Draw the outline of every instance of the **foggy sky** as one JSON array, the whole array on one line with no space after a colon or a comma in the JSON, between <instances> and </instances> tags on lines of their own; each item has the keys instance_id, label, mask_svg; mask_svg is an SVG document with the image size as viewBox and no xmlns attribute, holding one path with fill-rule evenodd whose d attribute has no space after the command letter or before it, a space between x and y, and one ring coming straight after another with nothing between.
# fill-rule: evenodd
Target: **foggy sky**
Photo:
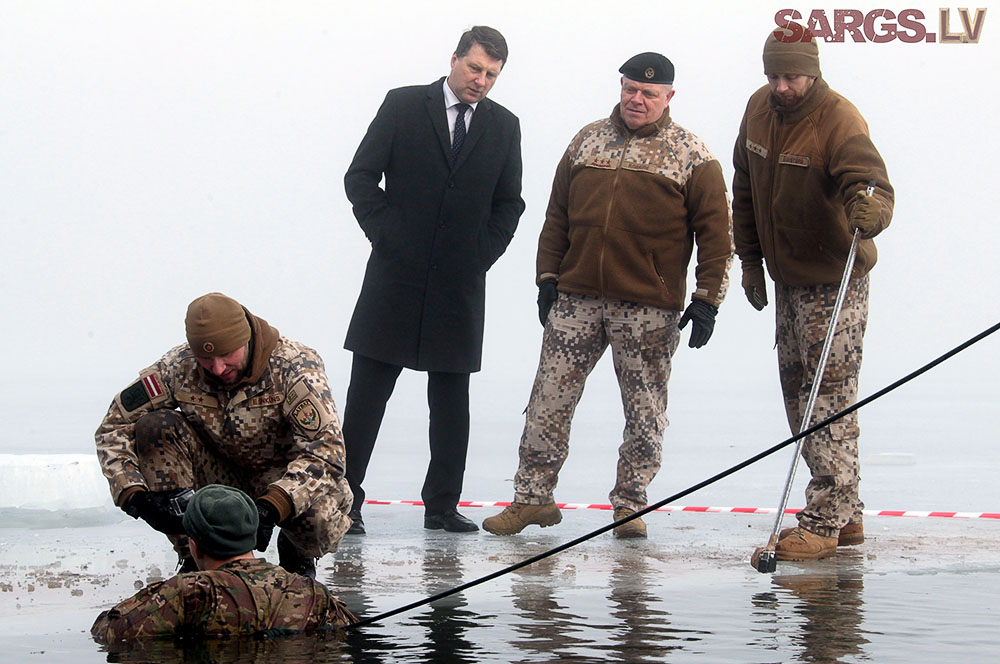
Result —
<instances>
[{"instance_id":1,"label":"foggy sky","mask_svg":"<svg viewBox=\"0 0 1000 664\"><path fill-rule=\"evenodd\" d=\"M510 249L489 273L484 370L473 378L473 418L509 428L512 456L537 359L541 333L535 306L534 254L555 165L569 140L583 124L608 115L618 98L618 66L632 54L649 50L665 53L677 66L672 118L707 141L731 184L733 144L747 99L765 81L759 54L776 12L789 4L641 1L615 8L605 1L506 2L478 6L435 2L69 2L0 0L0 178L2 345L7 351L0 409L5 422L0 451L92 450L94 430L113 396L170 347L183 342L183 315L188 302L207 291L224 291L291 337L321 351L341 409L351 362L343 341L369 250L343 192L343 174L388 88L429 83L444 75L460 33L475 24L496 26L507 37L511 55L490 96L521 117L525 211ZM897 200L892 226L877 239L880 260L871 275L871 309L860 392L867 395L996 322L1000 286L995 261L998 198L994 159L998 149L994 74L1000 32L990 7L979 44L820 44L821 67L828 83L858 106L888 167ZM759 314L743 299L737 260L711 343L699 350L680 347L671 383L670 421L680 431L710 439L715 423L754 415L776 434L785 430L773 346L773 304ZM923 436L953 446L995 441L996 425L985 413L996 402L997 342L991 338L866 414L876 449L905 449L909 443L892 423L906 420L908 436ZM604 359L588 384L583 417L620 417L620 403L609 360ZM387 413L387 424L424 407L424 377L406 371ZM952 440L953 403L965 403L963 440ZM937 6L927 6L925 24L937 30Z\"/></svg>"}]
</instances>

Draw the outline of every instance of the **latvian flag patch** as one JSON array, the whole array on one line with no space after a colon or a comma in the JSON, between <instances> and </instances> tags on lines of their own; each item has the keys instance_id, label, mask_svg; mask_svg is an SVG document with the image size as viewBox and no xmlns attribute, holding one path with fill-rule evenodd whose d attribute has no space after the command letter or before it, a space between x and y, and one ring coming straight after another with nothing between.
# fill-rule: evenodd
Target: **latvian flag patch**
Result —
<instances>
[{"instance_id":1,"label":"latvian flag patch","mask_svg":"<svg viewBox=\"0 0 1000 664\"><path fill-rule=\"evenodd\" d=\"M142 377L142 384L150 400L154 400L164 393L158 375L154 374L150 374Z\"/></svg>"}]
</instances>

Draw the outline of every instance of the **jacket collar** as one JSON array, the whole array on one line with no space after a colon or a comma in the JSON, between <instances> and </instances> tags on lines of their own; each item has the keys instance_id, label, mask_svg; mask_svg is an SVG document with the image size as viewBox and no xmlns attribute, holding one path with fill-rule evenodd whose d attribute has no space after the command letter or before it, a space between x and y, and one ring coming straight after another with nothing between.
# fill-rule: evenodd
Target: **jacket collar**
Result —
<instances>
[{"instance_id":1,"label":"jacket collar","mask_svg":"<svg viewBox=\"0 0 1000 664\"><path fill-rule=\"evenodd\" d=\"M830 90L828 85L822 77L817 77L815 81L799 104L790 109L785 109L777 105L772 94L768 96L768 102L770 107L779 117L782 124L795 124L816 110L828 96Z\"/></svg>"},{"instance_id":2,"label":"jacket collar","mask_svg":"<svg viewBox=\"0 0 1000 664\"><path fill-rule=\"evenodd\" d=\"M665 127L669 126L671 122L669 104L665 109L659 119L652 123L641 126L634 131L628 128L621 115L620 103L613 108L610 118L611 122L619 129L627 134L640 138L648 137L659 132Z\"/></svg>"}]
</instances>

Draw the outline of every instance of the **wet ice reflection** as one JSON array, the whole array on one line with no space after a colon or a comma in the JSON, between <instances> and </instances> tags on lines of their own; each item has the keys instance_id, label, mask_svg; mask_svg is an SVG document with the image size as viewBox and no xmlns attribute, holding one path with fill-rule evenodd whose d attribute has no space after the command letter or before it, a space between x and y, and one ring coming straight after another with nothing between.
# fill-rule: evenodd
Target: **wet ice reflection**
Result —
<instances>
[{"instance_id":1,"label":"wet ice reflection","mask_svg":"<svg viewBox=\"0 0 1000 664\"><path fill-rule=\"evenodd\" d=\"M764 633L753 642L763 648L795 652L798 661L807 662L843 661L863 653L865 645L869 643L863 628L864 610L864 584L862 570L850 566L845 569L836 568L818 572L786 573L772 575L772 589L753 594L755 631Z\"/></svg>"},{"instance_id":2,"label":"wet ice reflection","mask_svg":"<svg viewBox=\"0 0 1000 664\"><path fill-rule=\"evenodd\" d=\"M134 586L173 562L168 543L138 522L124 521L113 526L33 531L6 528L0 535L0 618L4 627L0 649L12 661L214 662L541 662L805 662L926 661L944 653L949 661L989 661L1000 646L994 619L1000 609L1000 559L996 554L1000 524L893 519L865 523L871 539L863 546L814 563L779 563L777 574L760 574L748 565L749 553L766 538L771 519L733 515L659 514L650 517L650 540L622 542L605 535L527 567L349 633L265 640L147 641L101 649L89 639L89 627L98 612L134 592ZM568 513L559 527L508 538L423 531L418 509L385 508L368 514L369 536L344 539L339 552L320 561L320 577L362 618L372 617L503 569L603 525L607 514Z\"/></svg>"}]
</instances>

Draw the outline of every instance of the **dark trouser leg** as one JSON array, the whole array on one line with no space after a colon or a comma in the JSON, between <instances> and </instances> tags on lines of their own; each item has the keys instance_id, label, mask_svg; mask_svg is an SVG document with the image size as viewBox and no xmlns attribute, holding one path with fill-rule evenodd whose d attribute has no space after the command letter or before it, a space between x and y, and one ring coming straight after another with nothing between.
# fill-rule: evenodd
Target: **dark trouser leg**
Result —
<instances>
[{"instance_id":1,"label":"dark trouser leg","mask_svg":"<svg viewBox=\"0 0 1000 664\"><path fill-rule=\"evenodd\" d=\"M402 367L381 362L358 354L354 354L350 381L345 406L342 430L344 437L346 460L345 476L353 493L353 509L360 510L364 503L365 495L362 485L382 421L387 402L392 393Z\"/></svg>"},{"instance_id":2,"label":"dark trouser leg","mask_svg":"<svg viewBox=\"0 0 1000 664\"><path fill-rule=\"evenodd\" d=\"M429 434L430 446L430 460L421 495L427 514L439 514L456 507L461 494L469 439L470 420L469 411L469 391L470 375L466 373L428 372L428 402L430 414Z\"/></svg>"}]
</instances>

